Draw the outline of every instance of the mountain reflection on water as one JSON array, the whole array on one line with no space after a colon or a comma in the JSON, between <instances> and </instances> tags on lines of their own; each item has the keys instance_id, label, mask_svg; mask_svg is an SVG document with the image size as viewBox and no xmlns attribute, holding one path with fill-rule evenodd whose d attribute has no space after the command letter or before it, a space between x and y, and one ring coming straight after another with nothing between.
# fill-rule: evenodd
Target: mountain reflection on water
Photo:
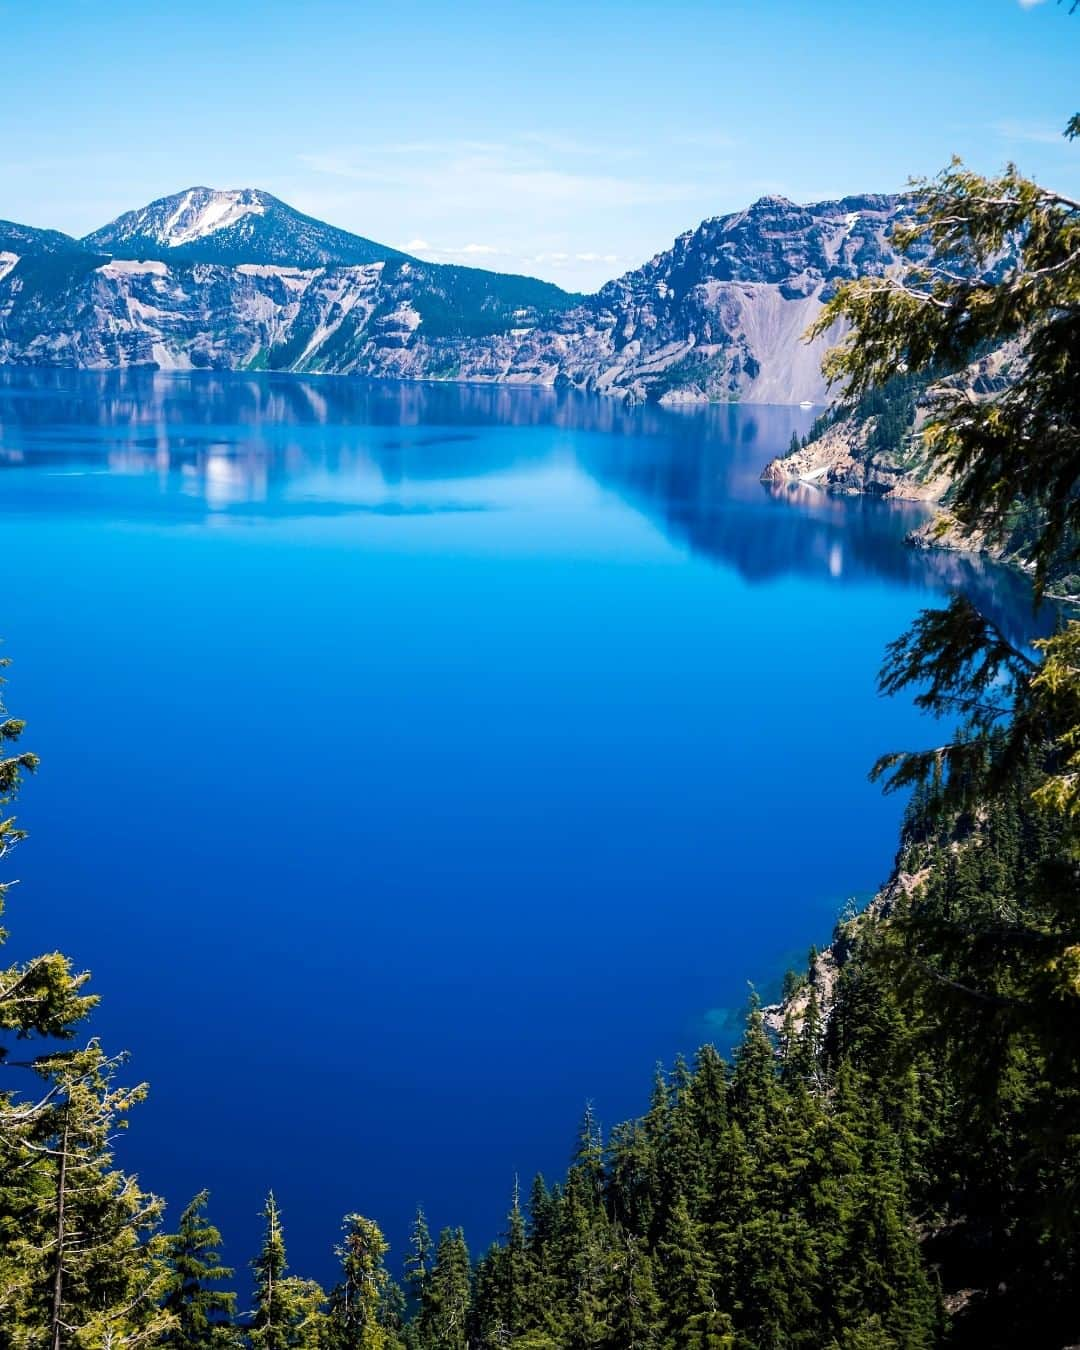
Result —
<instances>
[{"instance_id":1,"label":"mountain reflection on water","mask_svg":"<svg viewBox=\"0 0 1080 1350\"><path fill-rule=\"evenodd\" d=\"M559 1175L585 1097L612 1123L644 1108L651 1065L735 1032L748 978L769 989L827 935L846 898L871 892L889 871L902 804L866 782L878 754L941 736L906 698L881 699L874 680L884 646L951 586L964 586L1013 633L1031 632L1030 603L1022 580L957 555L917 552L902 543L922 508L761 486L760 467L813 420L801 409L729 406L668 410L544 390L251 375L43 372L0 370L0 507L5 531L4 652L15 658L9 700L43 766L18 803L31 843L20 852L10 927L13 957L64 949L105 996L93 1027L110 1049L128 1047L153 1093L123 1145L125 1163L175 1204L206 1186L237 1266L256 1248L260 1202L272 1184L286 1209L295 1269L331 1279L330 1245L344 1209L378 1218L399 1256L418 1199L434 1227L462 1223L478 1250L499 1230L513 1173ZM305 1140L303 1172L280 1165ZM191 1132L191 1101L214 1129Z\"/></svg>"},{"instance_id":2,"label":"mountain reflection on water","mask_svg":"<svg viewBox=\"0 0 1080 1350\"><path fill-rule=\"evenodd\" d=\"M0 370L0 467L40 466L161 477L163 517L175 523L213 511L239 517L309 517L492 509L483 492L482 480L540 468L554 456L569 456L580 471L647 517L673 543L758 583L793 573L849 583L876 576L895 584L966 593L1015 636L1033 629L1025 579L972 555L903 547L905 536L929 514L923 505L835 495L810 485L769 486L759 482L762 466L810 423L812 414L794 408L724 405L671 409L541 388L206 373L179 375L136 369L101 373ZM483 434L512 428L574 433L565 442ZM82 510L93 509L85 491L72 485L69 499ZM53 483L47 505L54 511L61 495ZM140 512L155 510L144 497Z\"/></svg>"}]
</instances>

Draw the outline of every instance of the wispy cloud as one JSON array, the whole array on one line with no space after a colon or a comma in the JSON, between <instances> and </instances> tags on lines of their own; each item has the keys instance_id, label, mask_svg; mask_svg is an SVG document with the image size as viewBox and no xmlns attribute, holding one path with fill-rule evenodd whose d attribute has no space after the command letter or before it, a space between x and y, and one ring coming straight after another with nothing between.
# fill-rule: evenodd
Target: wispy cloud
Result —
<instances>
[{"instance_id":1,"label":"wispy cloud","mask_svg":"<svg viewBox=\"0 0 1080 1350\"><path fill-rule=\"evenodd\" d=\"M297 157L303 173L290 189L300 209L371 237L396 240L404 251L432 262L471 263L503 270L532 272L579 290L598 286L707 213L726 168L716 148L728 143L727 133L708 128L666 143L662 157L629 138L579 136L571 127L565 131L521 129L489 140L421 136L393 141L315 146Z\"/></svg>"},{"instance_id":2,"label":"wispy cloud","mask_svg":"<svg viewBox=\"0 0 1080 1350\"><path fill-rule=\"evenodd\" d=\"M494 245L474 242L459 246L442 246L434 245L423 239L417 238L401 245L403 251L435 259L472 258L483 256L509 256L509 250Z\"/></svg>"},{"instance_id":3,"label":"wispy cloud","mask_svg":"<svg viewBox=\"0 0 1080 1350\"><path fill-rule=\"evenodd\" d=\"M414 142L400 146L364 147L354 152L322 151L301 154L300 161L313 172L373 189L392 189L417 196L420 200L440 202L444 208L466 206L473 209L542 203L548 211L565 212L589 208L625 208L688 199L697 189L692 181L667 181L650 176L628 176L616 173L562 167L553 163L554 153L536 139L512 144Z\"/></svg>"},{"instance_id":4,"label":"wispy cloud","mask_svg":"<svg viewBox=\"0 0 1080 1350\"><path fill-rule=\"evenodd\" d=\"M1045 0L1018 0L1018 2L1022 8L1027 9L1033 8L1045 2Z\"/></svg>"},{"instance_id":5,"label":"wispy cloud","mask_svg":"<svg viewBox=\"0 0 1080 1350\"><path fill-rule=\"evenodd\" d=\"M612 162L640 159L642 152L639 146L622 145L586 140L541 131L524 133L519 139L523 145L535 147L559 156L568 156L591 159L599 159Z\"/></svg>"},{"instance_id":6,"label":"wispy cloud","mask_svg":"<svg viewBox=\"0 0 1080 1350\"><path fill-rule=\"evenodd\" d=\"M738 139L729 132L718 129L703 129L694 132L682 133L672 137L672 143L677 145L694 149L731 149L739 144Z\"/></svg>"},{"instance_id":7,"label":"wispy cloud","mask_svg":"<svg viewBox=\"0 0 1080 1350\"><path fill-rule=\"evenodd\" d=\"M1006 120L995 124L993 129L999 136L1008 141L1015 142L1065 146L1066 144L1062 129L1052 126ZM1040 0L1029 0L1029 4L1042 2Z\"/></svg>"}]
</instances>

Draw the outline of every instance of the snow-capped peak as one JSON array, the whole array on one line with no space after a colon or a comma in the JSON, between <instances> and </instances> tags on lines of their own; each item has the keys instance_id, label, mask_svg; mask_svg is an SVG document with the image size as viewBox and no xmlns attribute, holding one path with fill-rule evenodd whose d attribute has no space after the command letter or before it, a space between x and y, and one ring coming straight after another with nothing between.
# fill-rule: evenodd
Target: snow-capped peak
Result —
<instances>
[{"instance_id":1,"label":"snow-capped peak","mask_svg":"<svg viewBox=\"0 0 1080 1350\"><path fill-rule=\"evenodd\" d=\"M204 187L194 187L171 198L164 199L128 216L124 235L148 237L165 246L176 247L186 245L234 225L246 216L265 214L266 206L261 194L253 189L216 190Z\"/></svg>"}]
</instances>

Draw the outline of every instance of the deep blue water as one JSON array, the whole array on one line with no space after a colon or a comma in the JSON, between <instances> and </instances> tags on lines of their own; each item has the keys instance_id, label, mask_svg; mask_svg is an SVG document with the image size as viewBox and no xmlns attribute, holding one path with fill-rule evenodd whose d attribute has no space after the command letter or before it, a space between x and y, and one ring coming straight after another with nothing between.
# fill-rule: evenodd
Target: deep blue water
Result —
<instances>
[{"instance_id":1,"label":"deep blue water","mask_svg":"<svg viewBox=\"0 0 1080 1350\"><path fill-rule=\"evenodd\" d=\"M865 773L881 750L923 742L934 732L905 702L877 697L874 677L884 645L949 584L994 591L1002 622L1022 623L1023 588L958 560L903 547L920 510L761 487L759 469L812 419L799 409L731 407L665 412L546 392L269 377L38 374L0 373L0 497L4 566L0 630L14 663L6 697L43 764L19 803L32 837L19 853L8 919L15 956L59 946L92 971L104 1001L95 1027L153 1089L121 1144L121 1159L178 1208L204 1184L238 1265L256 1246L261 1198L272 1185L283 1204L293 1268L327 1279L340 1215L358 1209L383 1223L400 1258L406 1225L421 1200L434 1227L461 1222L477 1248L497 1233L515 1173L561 1173L586 1098L610 1126L645 1106L653 1064L712 1037L727 1044L751 979L765 992L828 931L845 898L868 894L890 869L901 802L882 798Z\"/></svg>"}]
</instances>

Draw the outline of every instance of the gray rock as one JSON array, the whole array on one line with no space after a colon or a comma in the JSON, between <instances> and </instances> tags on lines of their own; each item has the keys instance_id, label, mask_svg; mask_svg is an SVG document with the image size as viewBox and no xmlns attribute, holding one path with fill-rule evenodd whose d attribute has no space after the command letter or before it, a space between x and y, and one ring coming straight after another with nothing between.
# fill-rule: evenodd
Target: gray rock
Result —
<instances>
[{"instance_id":1,"label":"gray rock","mask_svg":"<svg viewBox=\"0 0 1080 1350\"><path fill-rule=\"evenodd\" d=\"M826 339L807 344L802 337L838 280L887 271L901 262L888 238L905 200L891 196L863 196L805 206L766 196L743 212L707 220L641 267L607 284L593 297L572 296L545 282L424 263L298 214L266 193L192 189L124 216L71 247L45 252L31 240L0 254L0 362L93 368L148 364L173 369L275 369L303 372L573 386L633 400L679 403L738 399L764 403L825 402L826 393L819 369Z\"/></svg>"}]
</instances>

